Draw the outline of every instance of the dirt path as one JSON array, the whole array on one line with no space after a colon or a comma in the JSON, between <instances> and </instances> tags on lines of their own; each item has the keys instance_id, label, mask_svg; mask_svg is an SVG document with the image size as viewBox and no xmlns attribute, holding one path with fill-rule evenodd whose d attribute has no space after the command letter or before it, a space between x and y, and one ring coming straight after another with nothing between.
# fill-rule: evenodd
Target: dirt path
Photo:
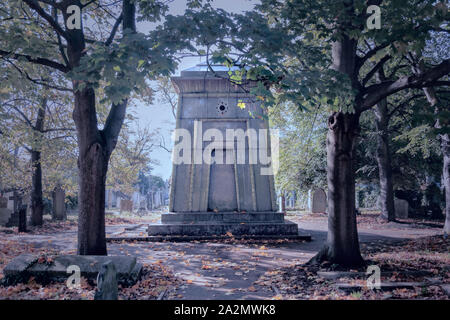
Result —
<instances>
[{"instance_id":1,"label":"dirt path","mask_svg":"<svg viewBox=\"0 0 450 320\"><path fill-rule=\"evenodd\" d=\"M265 299L273 297L277 294L269 288L258 286L253 284L262 274L275 268L303 263L310 259L321 247L326 238L326 219L298 220L300 233L311 234L312 242L267 243L246 243L242 242L228 243L209 243L203 242L175 243L161 242L157 243L147 242L114 242L108 244L109 255L117 255L121 254L136 255L142 263L161 263L169 266L177 276L185 280L185 284L177 289L177 298L198 300L211 299ZM376 227L363 225L359 227L359 235L362 246L378 241L388 242L433 235L441 233L441 229L436 227L422 227L415 225L385 224ZM65 253L75 253L77 232L73 230L44 235L22 235L12 234L7 236L11 240L18 240L32 244L36 247L53 248ZM107 226L107 234L121 233L127 225Z\"/></svg>"}]
</instances>

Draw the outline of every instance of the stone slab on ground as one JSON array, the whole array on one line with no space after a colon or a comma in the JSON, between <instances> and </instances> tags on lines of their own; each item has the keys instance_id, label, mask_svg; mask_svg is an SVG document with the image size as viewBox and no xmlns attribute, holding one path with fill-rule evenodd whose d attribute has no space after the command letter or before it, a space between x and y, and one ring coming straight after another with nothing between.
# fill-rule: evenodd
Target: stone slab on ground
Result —
<instances>
[{"instance_id":1,"label":"stone slab on ground","mask_svg":"<svg viewBox=\"0 0 450 320\"><path fill-rule=\"evenodd\" d=\"M28 281L29 277L34 277L37 282L64 281L73 273L67 273L67 268L72 265L78 266L81 272L81 276L94 281L101 270L103 264L109 261L113 262L115 266L119 283L126 285L134 284L139 279L142 269L142 264L137 262L136 257L128 256L93 256L63 255L49 256L41 263L39 263L39 256L28 254L22 254L12 260L4 269L5 282L8 284Z\"/></svg>"}]
</instances>

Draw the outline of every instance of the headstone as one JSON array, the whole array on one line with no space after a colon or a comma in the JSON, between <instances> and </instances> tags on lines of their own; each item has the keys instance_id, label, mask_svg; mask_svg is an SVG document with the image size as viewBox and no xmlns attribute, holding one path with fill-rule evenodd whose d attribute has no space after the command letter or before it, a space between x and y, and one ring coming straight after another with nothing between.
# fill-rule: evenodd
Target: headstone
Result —
<instances>
[{"instance_id":1,"label":"headstone","mask_svg":"<svg viewBox=\"0 0 450 320\"><path fill-rule=\"evenodd\" d=\"M8 199L6 197L0 196L0 209L2 209L7 208L8 204Z\"/></svg>"},{"instance_id":2,"label":"headstone","mask_svg":"<svg viewBox=\"0 0 450 320\"><path fill-rule=\"evenodd\" d=\"M120 211L131 212L133 211L133 201L131 200L121 199L120 202Z\"/></svg>"},{"instance_id":3,"label":"headstone","mask_svg":"<svg viewBox=\"0 0 450 320\"><path fill-rule=\"evenodd\" d=\"M11 216L12 212L13 211L8 208L8 198L6 197L0 196L0 225L3 226L7 224Z\"/></svg>"},{"instance_id":4,"label":"headstone","mask_svg":"<svg viewBox=\"0 0 450 320\"><path fill-rule=\"evenodd\" d=\"M326 194L323 189L316 189L313 194L312 197L312 206L311 211L314 213L324 213L326 212L327 200Z\"/></svg>"},{"instance_id":5,"label":"headstone","mask_svg":"<svg viewBox=\"0 0 450 320\"><path fill-rule=\"evenodd\" d=\"M99 273L97 277L97 290L94 299L97 300L118 300L118 289L117 274L115 266L112 261L108 261L102 265L101 271Z\"/></svg>"},{"instance_id":6,"label":"headstone","mask_svg":"<svg viewBox=\"0 0 450 320\"><path fill-rule=\"evenodd\" d=\"M55 220L65 220L66 218L65 197L65 192L60 186L56 186L54 190L52 196L53 200L52 217Z\"/></svg>"},{"instance_id":7,"label":"headstone","mask_svg":"<svg viewBox=\"0 0 450 320\"><path fill-rule=\"evenodd\" d=\"M394 202L395 210L395 214L396 218L406 219L408 216L409 205L407 201L403 199L395 199Z\"/></svg>"}]
</instances>

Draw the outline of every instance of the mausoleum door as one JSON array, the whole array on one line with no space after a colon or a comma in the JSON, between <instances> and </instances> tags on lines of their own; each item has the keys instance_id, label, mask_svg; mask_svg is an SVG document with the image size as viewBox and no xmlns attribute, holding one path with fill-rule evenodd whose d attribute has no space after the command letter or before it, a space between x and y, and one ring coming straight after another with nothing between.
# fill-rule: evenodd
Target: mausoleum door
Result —
<instances>
[{"instance_id":1,"label":"mausoleum door","mask_svg":"<svg viewBox=\"0 0 450 320\"><path fill-rule=\"evenodd\" d=\"M226 164L226 152L233 152L233 150L223 150L223 159L222 164L214 163L210 165L210 173L208 197L208 211L230 212L238 210L236 190L235 168L235 164ZM213 150L212 157L216 156Z\"/></svg>"}]
</instances>

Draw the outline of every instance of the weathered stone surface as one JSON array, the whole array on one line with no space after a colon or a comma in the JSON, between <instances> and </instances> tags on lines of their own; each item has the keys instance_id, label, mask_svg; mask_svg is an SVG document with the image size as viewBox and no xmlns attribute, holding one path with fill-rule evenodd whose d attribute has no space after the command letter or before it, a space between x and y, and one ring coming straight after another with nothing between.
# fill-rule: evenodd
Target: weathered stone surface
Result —
<instances>
[{"instance_id":1,"label":"weathered stone surface","mask_svg":"<svg viewBox=\"0 0 450 320\"><path fill-rule=\"evenodd\" d=\"M326 211L327 201L327 197L325 191L322 189L316 189L313 194L312 197L312 204L311 211L314 213L325 213Z\"/></svg>"},{"instance_id":2,"label":"weathered stone surface","mask_svg":"<svg viewBox=\"0 0 450 320\"><path fill-rule=\"evenodd\" d=\"M193 155L205 155L206 150L210 156L220 163L208 163L202 159L193 163L174 164L169 207L170 212L186 212L223 211L243 210L256 212L277 210L276 205L273 175L261 174L261 163L250 163L250 154L270 154L268 147L270 143L263 147L258 129L268 129L268 122L256 116L263 114L259 103L250 101L253 96L247 93L230 86L227 80L216 77L209 69L207 65L198 65L181 72L181 76L171 78L180 98L177 116L177 129L184 129L188 131L191 137L191 144L187 146ZM211 142L203 139L205 133L212 128L227 140L222 147L207 149ZM257 134L245 139L243 144L235 142L235 137L227 137L227 132L238 130L243 133L249 129ZM225 66L213 65L215 72L227 75ZM246 107L244 111L237 106L239 100L246 101ZM230 159L235 159L230 163L224 163L228 155ZM240 159L244 158L244 164L237 160L238 154ZM268 149L254 150L258 147Z\"/></svg>"},{"instance_id":3,"label":"weathered stone surface","mask_svg":"<svg viewBox=\"0 0 450 320\"><path fill-rule=\"evenodd\" d=\"M277 212L247 212L243 213L237 212L219 212L215 213L207 212L188 212L184 213L163 213L161 216L161 223L170 223L213 222L230 222L234 223L253 222L267 222L284 223L284 214Z\"/></svg>"},{"instance_id":4,"label":"weathered stone surface","mask_svg":"<svg viewBox=\"0 0 450 320\"><path fill-rule=\"evenodd\" d=\"M118 300L118 287L117 274L115 266L112 261L108 261L102 265L101 270L98 274L97 279L97 290L94 297L95 300Z\"/></svg>"},{"instance_id":5,"label":"weathered stone surface","mask_svg":"<svg viewBox=\"0 0 450 320\"><path fill-rule=\"evenodd\" d=\"M148 227L148 236L159 235L187 235L191 236L214 235L224 235L228 233L235 235L278 235L282 237L285 235L298 235L298 225L289 221L282 222L284 223L265 222L255 223L257 222L245 223L205 223L185 224L181 223L175 224L153 224Z\"/></svg>"},{"instance_id":6,"label":"weathered stone surface","mask_svg":"<svg viewBox=\"0 0 450 320\"><path fill-rule=\"evenodd\" d=\"M407 201L402 199L396 199L394 200L395 210L395 214L396 218L400 218L403 219L408 218L408 215L409 205Z\"/></svg>"},{"instance_id":7,"label":"weathered stone surface","mask_svg":"<svg viewBox=\"0 0 450 320\"><path fill-rule=\"evenodd\" d=\"M60 255L52 257L48 257L47 261L43 263L39 263L39 257L28 254L24 254L15 258L5 267L3 271L7 283L13 283L26 281L31 276L35 277L38 282L61 281L65 281L69 275L67 272L67 268L72 265L79 266L82 276L88 279L95 280L103 264L110 261L114 263L117 273L118 282L125 285L134 284L138 279L142 270L142 264L138 263L135 257L129 256L89 256L67 255Z\"/></svg>"}]
</instances>

